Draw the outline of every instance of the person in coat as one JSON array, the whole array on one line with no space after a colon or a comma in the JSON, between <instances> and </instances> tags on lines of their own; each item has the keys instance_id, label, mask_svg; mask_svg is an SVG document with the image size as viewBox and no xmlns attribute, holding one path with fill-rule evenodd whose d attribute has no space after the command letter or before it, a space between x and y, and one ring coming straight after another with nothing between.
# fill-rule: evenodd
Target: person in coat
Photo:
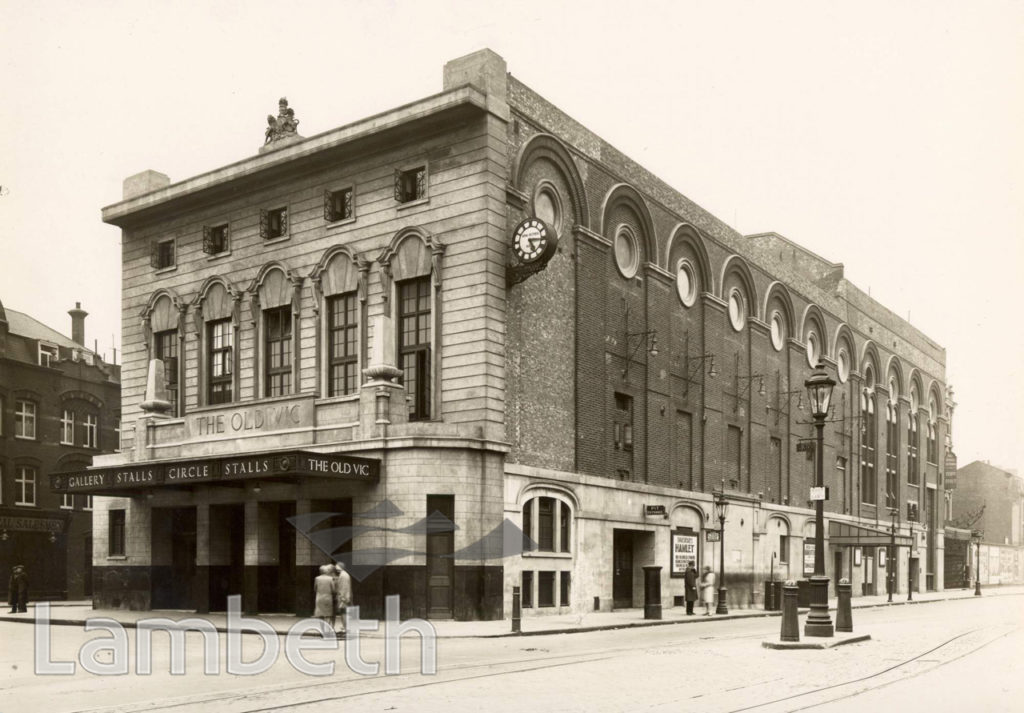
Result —
<instances>
[{"instance_id":1,"label":"person in coat","mask_svg":"<svg viewBox=\"0 0 1024 713\"><path fill-rule=\"evenodd\" d=\"M705 609L705 616L711 616L710 606L714 603L715 593L715 575L710 566L705 566L701 581L702 599Z\"/></svg>"},{"instance_id":2,"label":"person in coat","mask_svg":"<svg viewBox=\"0 0 1024 713\"><path fill-rule=\"evenodd\" d=\"M325 627L331 623L335 615L335 608L336 586L333 565L328 564L320 567L319 574L314 581L314 616L321 619L324 623Z\"/></svg>"},{"instance_id":3,"label":"person in coat","mask_svg":"<svg viewBox=\"0 0 1024 713\"><path fill-rule=\"evenodd\" d=\"M351 578L340 561L334 565L334 574L336 587L335 604L335 611L337 618L340 622L340 628L336 628L339 634L344 635L346 630L345 619L346 608L351 605L352 599L352 587Z\"/></svg>"},{"instance_id":4,"label":"person in coat","mask_svg":"<svg viewBox=\"0 0 1024 713\"><path fill-rule=\"evenodd\" d=\"M11 613L23 613L27 612L28 587L28 579L23 565L17 565L13 567L9 587L9 603L11 607Z\"/></svg>"},{"instance_id":5,"label":"person in coat","mask_svg":"<svg viewBox=\"0 0 1024 713\"><path fill-rule=\"evenodd\" d=\"M690 561L684 573L686 615L694 615L694 603L698 597L697 583L698 581L698 574L693 561Z\"/></svg>"}]
</instances>

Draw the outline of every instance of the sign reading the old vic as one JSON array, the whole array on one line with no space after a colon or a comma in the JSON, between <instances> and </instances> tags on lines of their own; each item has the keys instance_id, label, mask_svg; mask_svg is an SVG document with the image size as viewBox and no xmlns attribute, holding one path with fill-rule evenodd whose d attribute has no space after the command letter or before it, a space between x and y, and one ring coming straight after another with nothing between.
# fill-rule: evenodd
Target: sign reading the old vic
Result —
<instances>
[{"instance_id":1,"label":"sign reading the old vic","mask_svg":"<svg viewBox=\"0 0 1024 713\"><path fill-rule=\"evenodd\" d=\"M92 469L87 471L57 473L50 476L51 489L60 492L92 492L119 491L157 485L185 485L210 481L222 481L264 477L313 476L370 482L379 480L379 461L344 455L315 453L303 451L286 452L159 463L143 466Z\"/></svg>"}]
</instances>

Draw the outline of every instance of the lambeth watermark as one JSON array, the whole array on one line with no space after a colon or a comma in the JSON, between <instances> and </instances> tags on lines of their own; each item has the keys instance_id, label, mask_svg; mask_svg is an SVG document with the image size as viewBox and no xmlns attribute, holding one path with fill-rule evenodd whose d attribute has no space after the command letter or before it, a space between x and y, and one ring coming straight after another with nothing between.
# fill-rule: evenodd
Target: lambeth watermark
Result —
<instances>
[{"instance_id":1,"label":"lambeth watermark","mask_svg":"<svg viewBox=\"0 0 1024 713\"><path fill-rule=\"evenodd\" d=\"M271 625L257 617L242 617L241 596L228 596L225 635L225 673L250 676L268 672L280 658L282 639L285 658L294 669L308 676L329 676L335 673L335 660L314 663L306 658L305 652L339 650L339 639L334 630L319 619L307 618L299 620L282 636ZM124 626L112 618L98 617L85 620L85 632L106 632L107 636L87 641L78 651L77 660L52 660L49 603L41 602L35 606L34 667L36 675L75 675L77 666L96 676L128 675L130 666L129 635ZM170 651L169 669L172 675L184 675L186 671L186 633L194 632L202 635L203 670L206 675L221 674L220 633L210 620L198 617L175 620L164 617L151 617L136 621L135 675L151 675L153 667L153 632L165 632L169 635ZM420 635L420 674L435 675L437 665L437 635L433 625L422 619L400 620L399 596L387 596L385 607L384 634L384 671L387 676L401 673L401 637L409 632ZM365 661L361 652L361 633L379 631L380 620L359 618L359 606L349 606L345 612L344 660L349 669L358 675L375 676L380 673L380 662ZM262 652L254 659L246 661L242 655L242 633L257 634L262 641Z\"/></svg>"}]
</instances>

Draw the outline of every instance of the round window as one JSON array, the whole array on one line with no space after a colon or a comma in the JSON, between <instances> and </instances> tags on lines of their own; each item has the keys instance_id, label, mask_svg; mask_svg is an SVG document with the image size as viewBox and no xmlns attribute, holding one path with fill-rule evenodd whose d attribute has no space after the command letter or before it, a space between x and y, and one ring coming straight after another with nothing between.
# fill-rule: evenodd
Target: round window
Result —
<instances>
[{"instance_id":1,"label":"round window","mask_svg":"<svg viewBox=\"0 0 1024 713\"><path fill-rule=\"evenodd\" d=\"M679 261L677 269L676 280L677 293L680 300L683 304L688 307L694 304L696 296L696 282L693 267L690 262L684 259Z\"/></svg>"},{"instance_id":2,"label":"round window","mask_svg":"<svg viewBox=\"0 0 1024 713\"><path fill-rule=\"evenodd\" d=\"M614 243L614 249L617 266L622 275L627 278L631 278L636 274L638 267L638 250L635 237L629 229L625 226L621 226L617 232Z\"/></svg>"},{"instance_id":3,"label":"round window","mask_svg":"<svg viewBox=\"0 0 1024 713\"><path fill-rule=\"evenodd\" d=\"M538 190L534 198L534 215L558 234L561 221L559 202L557 196L550 187L546 186Z\"/></svg>"},{"instance_id":4,"label":"round window","mask_svg":"<svg viewBox=\"0 0 1024 713\"><path fill-rule=\"evenodd\" d=\"M841 383L846 383L849 376L849 360L848 355L845 349L840 349L840 350L837 356L837 372Z\"/></svg>"},{"instance_id":5,"label":"round window","mask_svg":"<svg viewBox=\"0 0 1024 713\"><path fill-rule=\"evenodd\" d=\"M733 288L729 297L729 316L731 324L736 331L744 329L746 316L745 311L745 302L742 294L737 288Z\"/></svg>"},{"instance_id":6,"label":"round window","mask_svg":"<svg viewBox=\"0 0 1024 713\"><path fill-rule=\"evenodd\" d=\"M772 315L770 324L771 332L771 338L772 344L777 351L781 351L784 345L785 339L785 327L782 315L776 310Z\"/></svg>"},{"instance_id":7,"label":"round window","mask_svg":"<svg viewBox=\"0 0 1024 713\"><path fill-rule=\"evenodd\" d=\"M818 342L818 337L815 331L812 330L807 332L806 339L806 352L808 361L811 367L817 367L820 356L820 346Z\"/></svg>"}]
</instances>

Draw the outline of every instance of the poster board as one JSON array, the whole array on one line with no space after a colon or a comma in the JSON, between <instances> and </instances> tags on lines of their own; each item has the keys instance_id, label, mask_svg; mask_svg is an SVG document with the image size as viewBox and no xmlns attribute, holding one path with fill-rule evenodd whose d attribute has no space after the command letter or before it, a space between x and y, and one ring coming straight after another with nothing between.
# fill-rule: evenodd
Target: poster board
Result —
<instances>
[{"instance_id":1,"label":"poster board","mask_svg":"<svg viewBox=\"0 0 1024 713\"><path fill-rule=\"evenodd\" d=\"M698 536L691 528L678 528L671 533L670 544L671 548L670 557L670 577L679 578L684 576L688 563L692 561L699 571L698 546Z\"/></svg>"}]
</instances>

